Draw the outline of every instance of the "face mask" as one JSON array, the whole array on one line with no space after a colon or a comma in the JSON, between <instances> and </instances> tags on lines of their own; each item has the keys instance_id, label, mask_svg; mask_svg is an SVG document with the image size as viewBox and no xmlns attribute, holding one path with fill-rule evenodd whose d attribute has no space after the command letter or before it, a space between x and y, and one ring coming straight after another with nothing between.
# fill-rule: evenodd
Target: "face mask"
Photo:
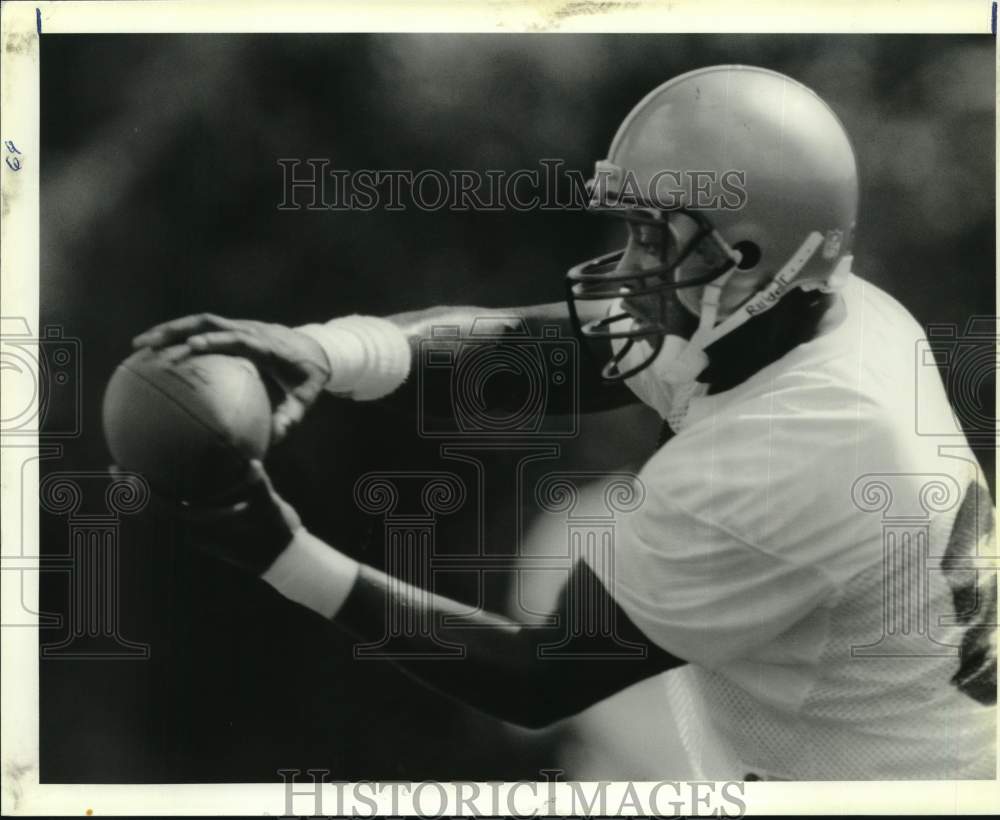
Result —
<instances>
[{"instance_id":1,"label":"face mask","mask_svg":"<svg viewBox=\"0 0 1000 820\"><path fill-rule=\"evenodd\" d=\"M680 336L666 335L660 353L650 365L625 381L630 390L644 403L655 410L670 426L675 432L679 432L684 426L691 398L706 393L708 385L699 383L693 378L678 379L676 375L676 364L690 342ZM621 369L626 370L647 359L652 353L652 346L644 340L637 340L621 362ZM612 348L616 354L626 342L621 339L611 339Z\"/></svg>"},{"instance_id":2,"label":"face mask","mask_svg":"<svg viewBox=\"0 0 1000 820\"><path fill-rule=\"evenodd\" d=\"M684 427L691 399L706 393L708 386L697 381L697 377L709 364L705 350L710 344L739 327L751 318L771 308L790 287L798 286L795 282L797 276L822 244L823 235L816 230L808 235L796 252L766 286L747 302L720 322L716 323L722 289L736 268L732 269L704 287L700 299L699 325L690 340L670 335L665 336L662 350L651 364L625 381L627 386L646 404L656 410L676 433ZM643 340L637 340L618 365L621 372L645 362L652 353L652 347ZM841 288L849 277L852 256L843 256L820 289L831 292ZM611 339L613 351L617 354L625 342L620 339ZM621 312L621 301L611 305L616 312Z\"/></svg>"}]
</instances>

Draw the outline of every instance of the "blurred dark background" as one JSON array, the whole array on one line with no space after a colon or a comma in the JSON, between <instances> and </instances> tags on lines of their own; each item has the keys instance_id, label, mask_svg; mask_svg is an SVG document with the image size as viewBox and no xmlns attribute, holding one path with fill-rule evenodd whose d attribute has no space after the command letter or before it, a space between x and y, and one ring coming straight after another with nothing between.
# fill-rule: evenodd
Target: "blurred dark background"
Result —
<instances>
[{"instance_id":1,"label":"blurred dark background","mask_svg":"<svg viewBox=\"0 0 1000 820\"><path fill-rule=\"evenodd\" d=\"M382 314L440 303L503 306L561 299L566 267L615 246L612 228L578 212L281 212L281 158L330 158L332 167L347 169L532 169L549 157L588 175L626 113L648 91L676 73L719 62L751 63L785 72L814 88L841 116L857 147L863 188L854 270L897 296L923 322L964 324L973 315L994 313L994 41L986 37L854 36L610 36L538 35L151 36L46 35L42 39L41 320L81 341L83 435L65 442L61 456L43 461L43 472L103 469L109 459L100 430L101 391L135 333L160 320L201 311L295 325L351 312ZM42 660L41 667L41 770L43 782L268 781L282 768L329 768L333 779L539 779L539 769L557 764L574 725L542 733L521 733L422 689L382 662L352 662L349 642L252 581L184 551L168 521L141 514L122 521L119 620L124 637L151 646L150 660ZM357 510L350 491L359 475L373 469L470 469L438 457L438 444L419 439L414 421L378 407L324 399L305 425L268 460L275 482L316 534L373 564L381 562L380 522ZM583 419L580 437L563 444L560 468L606 470L640 465L655 443L658 423L651 413L636 407ZM512 536L513 487L492 488L486 528L491 548L502 552ZM475 510L463 510L440 521L438 550L466 551L475 534ZM65 613L69 591L64 575L42 577L42 609ZM43 552L66 552L66 518L42 513ZM475 579L447 579L444 590L473 602ZM488 473L511 474L511 453L485 455ZM502 578L482 603L503 609L509 592ZM75 408L54 406L46 423L59 426ZM992 447L979 453L993 483ZM42 643L60 640L59 629L42 629Z\"/></svg>"}]
</instances>

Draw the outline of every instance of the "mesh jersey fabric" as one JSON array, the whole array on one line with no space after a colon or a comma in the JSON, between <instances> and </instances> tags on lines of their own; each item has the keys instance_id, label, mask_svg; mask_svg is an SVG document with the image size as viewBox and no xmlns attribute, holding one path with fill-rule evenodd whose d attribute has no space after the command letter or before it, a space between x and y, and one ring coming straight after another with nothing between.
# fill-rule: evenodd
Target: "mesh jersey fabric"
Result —
<instances>
[{"instance_id":1,"label":"mesh jersey fabric","mask_svg":"<svg viewBox=\"0 0 1000 820\"><path fill-rule=\"evenodd\" d=\"M946 568L943 562L962 502L984 481L958 427L936 371L919 371L922 330L900 304L877 288L852 275L844 294L848 316L840 326L787 354L732 390L693 399L685 427L656 453L639 473L647 494L642 508L620 521L613 565L593 568L628 615L651 640L690 664L665 675L666 691L694 766L706 778L737 778L748 774L787 779L939 779L995 776L995 706L976 700L952 681L962 662L960 647L976 617L960 617L956 589L974 589L972 599L981 610L995 594L995 573ZM965 537L965 555L996 555L989 494L976 492L979 525ZM918 436L915 414L920 412L922 427L937 433Z\"/></svg>"}]
</instances>

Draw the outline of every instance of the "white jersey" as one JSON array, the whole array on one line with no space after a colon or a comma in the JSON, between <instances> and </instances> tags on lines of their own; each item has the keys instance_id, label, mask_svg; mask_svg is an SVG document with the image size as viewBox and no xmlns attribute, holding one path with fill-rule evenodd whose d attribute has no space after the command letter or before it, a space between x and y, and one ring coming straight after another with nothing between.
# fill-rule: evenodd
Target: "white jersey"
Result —
<instances>
[{"instance_id":1,"label":"white jersey","mask_svg":"<svg viewBox=\"0 0 1000 820\"><path fill-rule=\"evenodd\" d=\"M623 609L652 642L690 663L663 676L668 695L696 771L705 778L872 779L995 778L995 706L960 690L953 680L963 664L995 664L996 573L941 559L996 555L991 500L975 488L985 482L951 411L933 361L922 356L923 330L900 304L876 287L852 276L844 292L848 318L831 331L798 347L730 391L693 398L683 430L659 450L639 474L647 495L642 508L619 524L613 567L593 567Z\"/></svg>"}]
</instances>

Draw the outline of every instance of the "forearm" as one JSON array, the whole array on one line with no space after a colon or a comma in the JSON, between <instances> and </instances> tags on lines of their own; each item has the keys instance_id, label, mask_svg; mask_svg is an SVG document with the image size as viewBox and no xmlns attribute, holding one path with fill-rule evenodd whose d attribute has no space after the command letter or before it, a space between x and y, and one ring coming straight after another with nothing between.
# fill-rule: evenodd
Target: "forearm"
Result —
<instances>
[{"instance_id":1,"label":"forearm","mask_svg":"<svg viewBox=\"0 0 1000 820\"><path fill-rule=\"evenodd\" d=\"M441 595L414 586L371 567L355 562L301 530L293 543L262 577L282 594L318 614L356 638L357 657L383 661L388 660L425 685L501 719L525 726L544 725L555 717L549 708L543 678L546 668L539 665L534 642L519 624L499 615L477 610ZM461 618L461 627L445 621Z\"/></svg>"},{"instance_id":2,"label":"forearm","mask_svg":"<svg viewBox=\"0 0 1000 820\"><path fill-rule=\"evenodd\" d=\"M293 570L286 554L263 577L287 597L317 612L356 638L357 658L386 659L423 684L500 719L535 729L576 713L631 684L680 662L650 644L622 613L614 634L575 640L572 652L555 657L544 656L543 646L566 645L566 638L572 631L564 592L552 625L524 627L501 615L485 612L409 584L370 567L354 562L310 536L311 551L301 552ZM581 564L571 575L571 583L599 586L599 581ZM624 640L644 649L639 655L611 657ZM575 600L595 600L594 594L584 594L581 587L575 594ZM599 606L609 611L611 602Z\"/></svg>"},{"instance_id":3,"label":"forearm","mask_svg":"<svg viewBox=\"0 0 1000 820\"><path fill-rule=\"evenodd\" d=\"M492 368L486 358L477 358L468 373L480 381L457 388L466 393L474 390L477 409L487 413L517 412L529 398L525 390L545 390L540 410L549 416L598 411L635 403L635 397L624 385L604 383L591 359L592 351L577 341L564 302L502 309L465 306L439 306L372 319L352 317L303 328L322 344L330 361L332 376L327 389L356 399L373 400L408 413L416 411L432 417L450 418L454 415L455 378L462 378L457 368L462 356L474 355L485 345L520 347L524 356L511 356L507 350L499 355ZM596 314L604 308L592 302L585 307ZM593 351L598 360L606 351ZM360 392L349 388L364 384ZM554 357L557 348L565 356ZM526 365L529 356L536 364Z\"/></svg>"},{"instance_id":4,"label":"forearm","mask_svg":"<svg viewBox=\"0 0 1000 820\"><path fill-rule=\"evenodd\" d=\"M514 345L537 344L539 352L546 356L557 347L568 351L572 362L572 389L546 389L544 409L546 413L555 415L576 412L593 412L627 405L636 402L634 394L622 385L605 383L599 376L597 368L590 359L591 350L577 340L565 302L558 302L509 308L489 308L466 306L437 306L424 310L395 314L387 318L403 330L411 344L411 375L405 384L386 399L393 405L408 409L414 406L420 375L428 382L428 370L418 371L429 366L428 351L451 350L456 361L459 354L471 344L499 341ZM477 394L477 398L491 405L487 411L518 410L525 398L517 389L516 380L527 378L525 372L510 375L513 390L494 389ZM421 410L444 416L451 414L453 397L450 390L424 390ZM598 313L604 308L593 302L585 308ZM514 403L512 408L503 405L505 397ZM597 358L604 357L607 351L595 351ZM458 330L452 335L449 331L441 332L445 328ZM551 365L548 361L542 361L543 368Z\"/></svg>"},{"instance_id":5,"label":"forearm","mask_svg":"<svg viewBox=\"0 0 1000 820\"><path fill-rule=\"evenodd\" d=\"M331 622L356 638L356 651L369 646L370 657L378 661L380 655L424 685L497 718L522 726L545 726L558 716L551 711L544 665L539 667L531 634L506 617L467 606L446 597L412 586L371 567L362 566L352 591ZM448 621L461 621L461 627Z\"/></svg>"}]
</instances>

